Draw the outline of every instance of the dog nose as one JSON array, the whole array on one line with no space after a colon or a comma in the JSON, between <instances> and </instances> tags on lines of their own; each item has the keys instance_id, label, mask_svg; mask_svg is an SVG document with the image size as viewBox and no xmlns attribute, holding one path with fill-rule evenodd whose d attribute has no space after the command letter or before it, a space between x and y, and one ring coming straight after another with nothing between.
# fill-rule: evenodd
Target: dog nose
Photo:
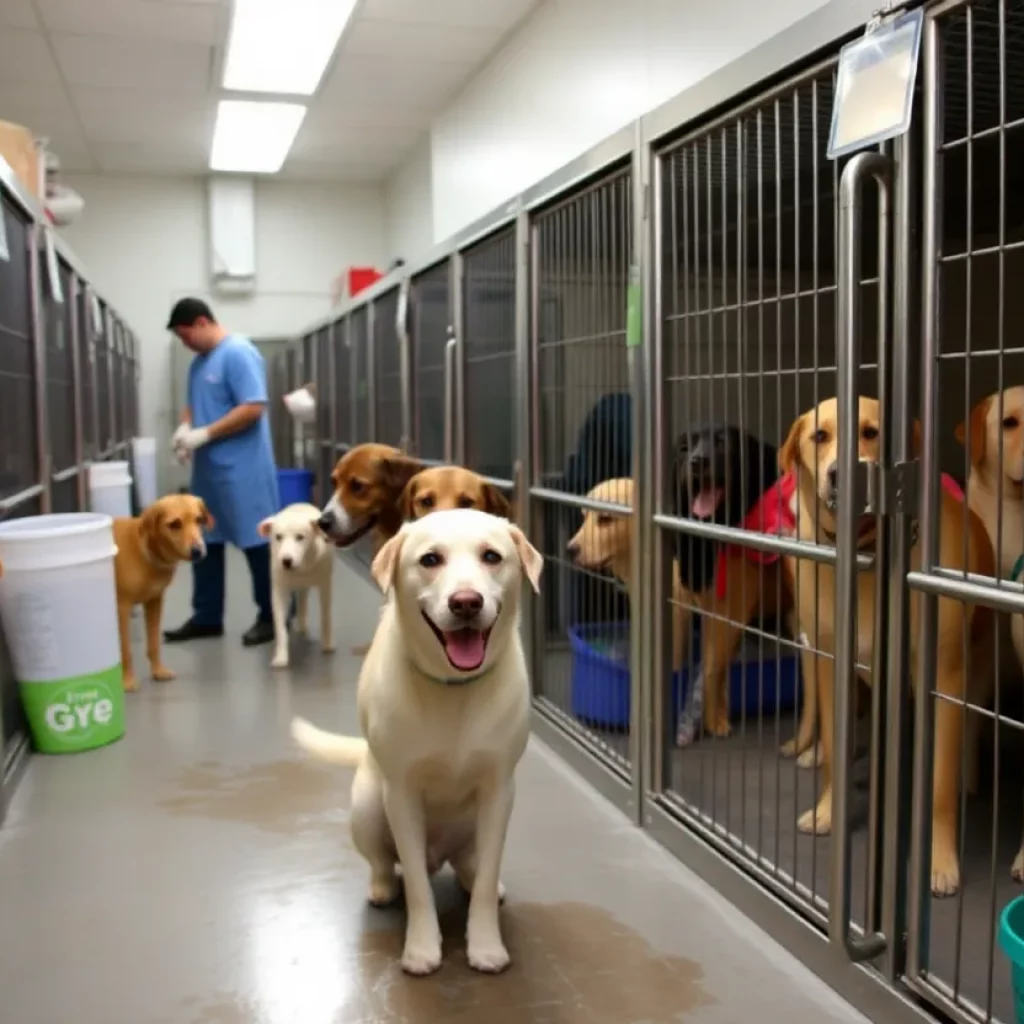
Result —
<instances>
[{"instance_id":1,"label":"dog nose","mask_svg":"<svg viewBox=\"0 0 1024 1024\"><path fill-rule=\"evenodd\" d=\"M451 612L458 617L466 619L472 618L482 610L484 602L481 594L473 590L461 590L449 595L448 605Z\"/></svg>"},{"instance_id":2,"label":"dog nose","mask_svg":"<svg viewBox=\"0 0 1024 1024\"><path fill-rule=\"evenodd\" d=\"M576 560L580 554L581 548L579 543L575 542L570 542L567 546L567 553L572 560Z\"/></svg>"},{"instance_id":3,"label":"dog nose","mask_svg":"<svg viewBox=\"0 0 1024 1024\"><path fill-rule=\"evenodd\" d=\"M290 557L282 557L282 564L285 569L291 569L293 565L293 559Z\"/></svg>"},{"instance_id":4,"label":"dog nose","mask_svg":"<svg viewBox=\"0 0 1024 1024\"><path fill-rule=\"evenodd\" d=\"M838 468L837 463L832 463L827 470L827 481L830 491L835 492L838 487Z\"/></svg>"},{"instance_id":5,"label":"dog nose","mask_svg":"<svg viewBox=\"0 0 1024 1024\"><path fill-rule=\"evenodd\" d=\"M204 547L200 545L192 545L190 552L190 558L193 563L201 561L206 556L206 551Z\"/></svg>"},{"instance_id":6,"label":"dog nose","mask_svg":"<svg viewBox=\"0 0 1024 1024\"><path fill-rule=\"evenodd\" d=\"M323 533L328 533L333 529L335 520L333 512L327 511L321 515L317 522L318 527Z\"/></svg>"}]
</instances>

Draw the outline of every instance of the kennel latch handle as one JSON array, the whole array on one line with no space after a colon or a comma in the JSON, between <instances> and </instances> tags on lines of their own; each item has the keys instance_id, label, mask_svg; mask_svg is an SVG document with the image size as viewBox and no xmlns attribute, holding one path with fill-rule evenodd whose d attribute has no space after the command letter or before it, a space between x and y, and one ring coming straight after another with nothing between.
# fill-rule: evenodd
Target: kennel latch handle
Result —
<instances>
[{"instance_id":1,"label":"kennel latch handle","mask_svg":"<svg viewBox=\"0 0 1024 1024\"><path fill-rule=\"evenodd\" d=\"M879 362L885 359L890 334L884 312L890 276L889 222L892 203L892 161L881 152L860 152L848 162L841 177L839 195L839 234L837 392L839 410L837 552L835 579L834 743L832 755L832 846L831 850L829 932L832 943L844 947L852 961L873 960L887 948L887 938L880 931L856 937L851 934L851 859L849 797L853 750L852 697L857 677L858 526L866 504L859 457L859 409L858 374L861 361L863 194L868 177L878 184L879 250L878 282L879 322Z\"/></svg>"}]
</instances>

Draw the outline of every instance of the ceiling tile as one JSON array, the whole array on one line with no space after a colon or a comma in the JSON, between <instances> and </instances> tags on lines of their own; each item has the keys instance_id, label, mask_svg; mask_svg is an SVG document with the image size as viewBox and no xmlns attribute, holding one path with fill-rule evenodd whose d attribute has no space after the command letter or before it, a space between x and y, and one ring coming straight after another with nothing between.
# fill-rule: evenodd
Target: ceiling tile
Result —
<instances>
[{"instance_id":1,"label":"ceiling tile","mask_svg":"<svg viewBox=\"0 0 1024 1024\"><path fill-rule=\"evenodd\" d=\"M427 24L445 26L489 26L505 30L518 22L538 4L539 0L429 0L428 4L420 0L366 0L362 12L366 17L397 22Z\"/></svg>"},{"instance_id":2,"label":"ceiling tile","mask_svg":"<svg viewBox=\"0 0 1024 1024\"><path fill-rule=\"evenodd\" d=\"M101 86L155 91L206 92L210 84L213 49L204 45L148 40L129 41L108 37L93 37L55 33L52 38L57 59L66 78L72 86Z\"/></svg>"},{"instance_id":3,"label":"ceiling tile","mask_svg":"<svg viewBox=\"0 0 1024 1024\"><path fill-rule=\"evenodd\" d=\"M347 55L337 63L321 89L317 103L341 109L346 106L354 110L363 105L363 97L372 95L375 102L406 104L412 99L426 110L435 111L456 91L472 71L474 65L449 63L420 63L413 59L402 59L392 56L374 57Z\"/></svg>"},{"instance_id":4,"label":"ceiling tile","mask_svg":"<svg viewBox=\"0 0 1024 1024\"><path fill-rule=\"evenodd\" d=\"M0 85L6 82L34 84L59 84L61 79L43 33L15 30L4 30L0 35Z\"/></svg>"},{"instance_id":5,"label":"ceiling tile","mask_svg":"<svg viewBox=\"0 0 1024 1024\"><path fill-rule=\"evenodd\" d=\"M96 160L103 171L113 173L182 174L190 173L201 174L208 170L208 154L206 146L167 146L150 143L142 144L114 143L93 148Z\"/></svg>"},{"instance_id":6,"label":"ceiling tile","mask_svg":"<svg viewBox=\"0 0 1024 1024\"><path fill-rule=\"evenodd\" d=\"M199 130L209 138L216 112L216 99L210 96L175 93L159 93L125 89L81 88L75 91L75 105L84 127L90 138L112 141L128 141L134 136L149 138L155 133L173 132L175 138L190 137L191 132Z\"/></svg>"},{"instance_id":7,"label":"ceiling tile","mask_svg":"<svg viewBox=\"0 0 1024 1024\"><path fill-rule=\"evenodd\" d=\"M32 0L4 0L0 5L0 29L35 29L39 27Z\"/></svg>"},{"instance_id":8,"label":"ceiling tile","mask_svg":"<svg viewBox=\"0 0 1024 1024\"><path fill-rule=\"evenodd\" d=\"M431 24L406 24L370 19L360 19L345 37L340 51L343 63L348 55L404 59L413 58L423 62L434 60L467 64L475 64L482 60L497 43L502 33L494 28L460 27Z\"/></svg>"},{"instance_id":9,"label":"ceiling tile","mask_svg":"<svg viewBox=\"0 0 1024 1024\"><path fill-rule=\"evenodd\" d=\"M156 3L137 0L35 0L45 28L51 31L85 35L101 35L137 39L157 39L213 45L219 41L222 32L220 12L216 6L209 6Z\"/></svg>"}]
</instances>

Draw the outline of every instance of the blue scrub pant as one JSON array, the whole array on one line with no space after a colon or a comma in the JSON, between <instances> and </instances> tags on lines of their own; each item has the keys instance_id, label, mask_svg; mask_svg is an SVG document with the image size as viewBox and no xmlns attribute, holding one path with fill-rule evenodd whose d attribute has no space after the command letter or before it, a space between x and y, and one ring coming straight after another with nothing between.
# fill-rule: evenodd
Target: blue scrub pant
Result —
<instances>
[{"instance_id":1,"label":"blue scrub pant","mask_svg":"<svg viewBox=\"0 0 1024 1024\"><path fill-rule=\"evenodd\" d=\"M207 556L201 561L193 564L193 622L197 625L209 627L221 627L223 623L225 600L225 543L207 544ZM243 550L251 573L253 599L259 610L259 621L272 622L270 567L270 544L263 544Z\"/></svg>"}]
</instances>

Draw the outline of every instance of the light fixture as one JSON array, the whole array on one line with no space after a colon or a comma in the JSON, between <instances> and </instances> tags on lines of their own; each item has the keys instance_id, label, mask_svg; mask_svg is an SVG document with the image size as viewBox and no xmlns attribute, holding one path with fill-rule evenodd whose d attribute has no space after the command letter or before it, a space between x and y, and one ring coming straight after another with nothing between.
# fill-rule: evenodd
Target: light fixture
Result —
<instances>
[{"instance_id":1,"label":"light fixture","mask_svg":"<svg viewBox=\"0 0 1024 1024\"><path fill-rule=\"evenodd\" d=\"M358 0L235 0L222 86L231 91L303 95L313 95L345 27L352 15Z\"/></svg>"},{"instance_id":2,"label":"light fixture","mask_svg":"<svg viewBox=\"0 0 1024 1024\"><path fill-rule=\"evenodd\" d=\"M288 103L230 100L223 100L219 103L210 159L210 167L212 171L251 173L274 173L281 169L306 112L305 105Z\"/></svg>"}]
</instances>

